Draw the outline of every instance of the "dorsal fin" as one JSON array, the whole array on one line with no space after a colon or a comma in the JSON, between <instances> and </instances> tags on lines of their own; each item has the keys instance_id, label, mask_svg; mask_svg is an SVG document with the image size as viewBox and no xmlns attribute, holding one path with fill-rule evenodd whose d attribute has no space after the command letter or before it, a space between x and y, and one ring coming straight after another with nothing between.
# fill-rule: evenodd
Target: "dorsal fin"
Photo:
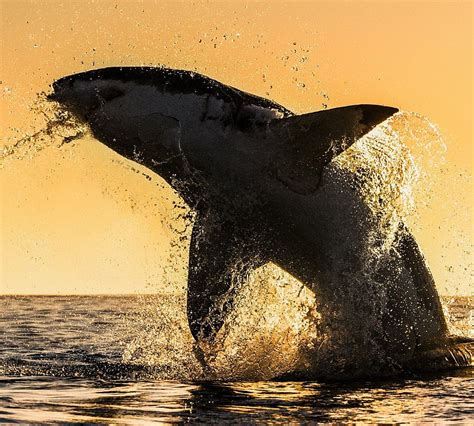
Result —
<instances>
[{"instance_id":1,"label":"dorsal fin","mask_svg":"<svg viewBox=\"0 0 474 426\"><path fill-rule=\"evenodd\" d=\"M271 159L271 166L278 180L293 191L302 194L312 193L317 189L323 168L336 156L346 149L376 126L397 112L397 108L375 105L354 105L291 117L272 121L268 127L268 133L277 145L276 153Z\"/></svg>"}]
</instances>

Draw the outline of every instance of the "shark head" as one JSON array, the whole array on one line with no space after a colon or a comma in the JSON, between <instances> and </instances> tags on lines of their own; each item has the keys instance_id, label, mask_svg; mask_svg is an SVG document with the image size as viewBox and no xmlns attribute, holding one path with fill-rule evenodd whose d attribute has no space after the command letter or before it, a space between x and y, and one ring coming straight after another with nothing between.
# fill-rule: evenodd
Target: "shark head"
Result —
<instances>
[{"instance_id":1,"label":"shark head","mask_svg":"<svg viewBox=\"0 0 474 426\"><path fill-rule=\"evenodd\" d=\"M90 120L104 107L107 102L111 102L112 100L125 95L127 91L124 86L117 80L92 78L92 74L88 79L88 73L82 73L65 77L55 81L52 85L54 92L47 97L51 100L56 101L62 104L77 117L86 122Z\"/></svg>"},{"instance_id":2,"label":"shark head","mask_svg":"<svg viewBox=\"0 0 474 426\"><path fill-rule=\"evenodd\" d=\"M80 120L88 125L98 140L119 154L131 160L148 159L158 163L165 162L180 153L180 132L184 109L179 109L180 105L174 105L166 99L164 85L150 78L143 80L143 75L127 76L112 69L94 70L65 77L53 82L53 93L49 95L49 100L56 101Z\"/></svg>"}]
</instances>

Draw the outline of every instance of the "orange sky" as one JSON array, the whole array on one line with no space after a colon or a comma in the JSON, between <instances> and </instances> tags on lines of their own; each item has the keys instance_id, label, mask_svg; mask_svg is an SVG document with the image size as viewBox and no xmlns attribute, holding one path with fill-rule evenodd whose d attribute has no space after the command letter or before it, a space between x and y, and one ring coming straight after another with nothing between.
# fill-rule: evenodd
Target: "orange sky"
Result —
<instances>
[{"instance_id":1,"label":"orange sky","mask_svg":"<svg viewBox=\"0 0 474 426\"><path fill-rule=\"evenodd\" d=\"M196 70L244 90L271 98L298 113L321 109L323 102L331 107L354 103L376 103L392 105L427 116L441 128L448 148L444 170L436 157L431 173L435 184L415 231L442 294L473 294L472 281L472 95L472 2L314 2L90 1L34 1L0 0L1 30L1 143L6 146L42 125L43 119L29 108L37 92L46 91L54 79L75 72L112 65L162 65ZM89 138L62 149L48 148L29 158L5 162L0 173L2 196L0 293L112 293L151 292L162 288L170 247L171 205L173 194L155 184L162 182L156 175L151 183L125 166L118 156ZM179 264L180 279L185 276L183 252Z\"/></svg>"}]
</instances>

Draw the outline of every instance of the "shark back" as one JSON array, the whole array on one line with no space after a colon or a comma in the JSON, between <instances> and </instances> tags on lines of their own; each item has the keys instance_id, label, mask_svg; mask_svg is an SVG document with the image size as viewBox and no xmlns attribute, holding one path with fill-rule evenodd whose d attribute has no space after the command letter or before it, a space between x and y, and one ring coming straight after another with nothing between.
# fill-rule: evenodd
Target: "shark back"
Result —
<instances>
[{"instance_id":1,"label":"shark back","mask_svg":"<svg viewBox=\"0 0 474 426\"><path fill-rule=\"evenodd\" d=\"M201 121L218 121L226 126L231 124L243 129L255 124L263 124L275 119L288 117L293 115L291 111L272 101L243 91L219 82L213 79L195 72L157 67L109 67L75 74L56 81L53 85L55 89L73 84L80 87L81 83L89 91L93 88L96 98L94 106L112 101L118 101L120 97L133 91L137 97L145 98L145 88L150 88L155 100L147 101L148 113L166 110L166 114L183 122L182 114L192 114ZM140 106L140 102L136 100L134 107Z\"/></svg>"}]
</instances>

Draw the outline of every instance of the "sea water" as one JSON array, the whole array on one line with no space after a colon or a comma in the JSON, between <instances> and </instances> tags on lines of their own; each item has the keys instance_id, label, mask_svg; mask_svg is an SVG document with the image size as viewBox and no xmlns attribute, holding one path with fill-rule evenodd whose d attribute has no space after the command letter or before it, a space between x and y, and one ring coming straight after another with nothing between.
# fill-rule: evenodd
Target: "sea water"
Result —
<instances>
[{"instance_id":1,"label":"sea water","mask_svg":"<svg viewBox=\"0 0 474 426\"><path fill-rule=\"evenodd\" d=\"M160 306L182 303L175 296L167 295L147 296L0 296L0 421L31 422L90 422L137 423L150 421L224 423L312 421L358 421L383 423L437 421L474 422L474 373L472 368L433 374L420 374L382 380L334 382L302 381L263 381L256 367L254 379L250 374L242 380L205 379L192 353L179 353L184 348L176 342L188 340L187 330L164 320L161 325L154 316L155 330L145 319L153 313L160 316ZM442 299L452 327L466 335L473 335L474 298L451 297ZM278 359L286 355L267 347L270 357ZM160 340L160 327L168 330L168 342ZM256 355L249 350L249 358ZM148 354L154 350L154 358Z\"/></svg>"}]
</instances>

